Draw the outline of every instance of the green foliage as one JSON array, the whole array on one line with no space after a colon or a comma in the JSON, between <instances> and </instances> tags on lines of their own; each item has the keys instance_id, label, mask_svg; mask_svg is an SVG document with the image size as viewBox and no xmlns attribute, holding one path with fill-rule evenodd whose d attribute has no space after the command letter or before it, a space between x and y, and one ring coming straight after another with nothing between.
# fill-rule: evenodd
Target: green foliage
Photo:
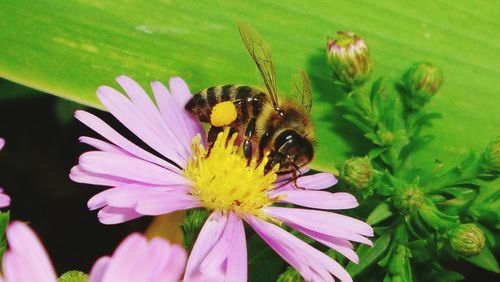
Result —
<instances>
[{"instance_id":1,"label":"green foliage","mask_svg":"<svg viewBox=\"0 0 500 282\"><path fill-rule=\"evenodd\" d=\"M492 238L489 244L494 245L494 234L498 234L499 219L498 210L500 195L498 191L498 171L495 166L498 152L495 140L479 156L472 151L458 164L446 170L442 169L440 165L433 169L415 166L415 156L418 150L426 148L435 136L422 133L432 125L431 121L442 116L438 113L428 113L425 105L438 92L440 82L432 86L432 95L424 94L426 99L415 102L413 93L423 77L403 75L405 85L413 85L415 89L409 90L397 82L392 88L386 87L383 79L378 79L371 85L352 85L352 89L345 86L343 98L337 105L343 110L343 118L358 128L361 135L370 142L369 158L374 167L373 178L368 188L369 192L350 189L366 201L361 202L361 212L367 214L367 222L379 227L378 230L395 230L391 242L381 247L380 242L391 233L386 231L376 241L373 249L362 246L357 249L363 261L358 265L349 264L347 268L353 276L360 273L376 263L385 270L384 281L421 281L414 273L413 268L424 268L431 269L425 276L426 280L440 280L438 268L451 281L463 278L460 274L445 270L439 263L439 259L446 256L457 259L461 258L490 271L498 272L498 264L489 247L485 243L487 237ZM341 175L340 179L347 187L351 186L349 179ZM352 162L352 158L345 161L341 168ZM481 228L477 225L480 221L484 224ZM439 68L432 66L433 72Z\"/></svg>"},{"instance_id":2,"label":"green foliage","mask_svg":"<svg viewBox=\"0 0 500 282\"><path fill-rule=\"evenodd\" d=\"M191 209L186 212L184 222L180 226L182 231L183 237L183 243L187 250L191 250L197 237L209 215L208 211L204 208L199 208L195 209Z\"/></svg>"},{"instance_id":3,"label":"green foliage","mask_svg":"<svg viewBox=\"0 0 500 282\"><path fill-rule=\"evenodd\" d=\"M349 263L346 269L353 277L360 273L372 264L376 262L384 255L388 248L390 244L391 240L391 232L386 232L375 239L373 247L365 245L361 245L357 250L358 256L362 258L358 264Z\"/></svg>"},{"instance_id":4,"label":"green foliage","mask_svg":"<svg viewBox=\"0 0 500 282\"><path fill-rule=\"evenodd\" d=\"M335 164L352 154L353 150L365 150L366 144L355 139L356 133L352 128L341 125L341 114L332 106L340 99L332 92L337 86L331 82L324 47L328 35L334 35L337 30L351 30L364 37L375 60L373 78L385 74L391 82L399 77L401 72L417 60L431 61L442 68L446 76L443 89L428 106L433 110L439 109L444 118L434 133L437 139L414 159L417 166L428 166L438 154L446 166L464 156L468 148L479 148L496 135L499 124L500 105L491 101L497 97L497 85L493 83L500 73L497 63L500 59L498 40L494 35L497 27L491 19L500 18L500 10L494 2L456 1L347 1L220 1L216 2L180 1L129 1L125 4L114 1L21 1L6 1L0 10L0 76L27 86L91 106L100 107L95 95L96 87L103 84L116 86L112 79L121 74L126 74L136 79L145 87L152 80L166 81L171 75L178 75L186 79L193 91L216 84L235 83L262 85L256 70L242 44L235 25L238 20L248 22L260 32L272 48L280 88L285 94L291 89L290 76L303 67L310 74L314 90L313 116L318 139L317 154L313 166L318 169L333 170Z\"/></svg>"},{"instance_id":5,"label":"green foliage","mask_svg":"<svg viewBox=\"0 0 500 282\"><path fill-rule=\"evenodd\" d=\"M7 242L5 234L8 223L9 225L10 219L10 211L6 211L8 212L0 212L0 258L3 258L3 255L7 248Z\"/></svg>"}]
</instances>

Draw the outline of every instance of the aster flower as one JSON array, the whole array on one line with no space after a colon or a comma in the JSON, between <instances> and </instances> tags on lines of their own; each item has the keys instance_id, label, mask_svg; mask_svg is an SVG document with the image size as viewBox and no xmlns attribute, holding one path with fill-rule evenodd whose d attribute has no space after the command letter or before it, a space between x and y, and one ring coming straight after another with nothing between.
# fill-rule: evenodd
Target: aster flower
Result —
<instances>
[{"instance_id":1,"label":"aster flower","mask_svg":"<svg viewBox=\"0 0 500 282\"><path fill-rule=\"evenodd\" d=\"M4 208L9 206L11 201L10 197L6 194L4 193L2 188L0 188L0 208ZM4 139L0 138L0 149L1 151L5 144L5 143Z\"/></svg>"},{"instance_id":2,"label":"aster flower","mask_svg":"<svg viewBox=\"0 0 500 282\"><path fill-rule=\"evenodd\" d=\"M202 228L194 245L187 264L184 281L192 281L200 277L217 281L247 281L247 255L244 225L244 220L281 256L295 268L309 281L332 281L334 275L343 281L353 281L348 273L334 260L283 229L280 225L285 224L342 254L357 264L358 258L350 241L372 244L365 236L373 236L373 230L369 225L356 219L324 210L349 209L358 206L356 199L348 193L332 193L320 190L333 186L337 181L333 174L323 173L301 177L295 183L286 183L286 177L278 177L275 169L265 174L266 157L259 164L254 158L249 165L235 142L236 136L225 131L219 135L209 154L206 147L205 134L200 124L183 108L192 96L185 82L179 78L171 78L169 91L161 82L152 82L152 88L156 105L136 82L126 76L121 76L116 79L128 96L104 85L97 90L97 96L106 108L127 128L148 146L148 150L141 148L128 140L96 116L82 111L75 112L76 118L104 137L106 141L82 136L81 141L92 146L98 150L85 153L80 157L78 165L72 168L70 178L78 182L112 187L90 198L88 205L91 210L100 209L98 216L101 223L114 224L123 222L145 215L155 216L175 211L203 207L213 211ZM274 203L291 203L305 208L278 207Z\"/></svg>"},{"instance_id":3,"label":"aster flower","mask_svg":"<svg viewBox=\"0 0 500 282\"><path fill-rule=\"evenodd\" d=\"M148 242L144 236L139 234L131 234L119 245L112 257L104 257L98 260L93 267L89 276L89 282L106 282L123 281L138 282L142 281L147 282L159 281L178 282L183 272L186 260L186 252L179 246L169 244L165 239L155 238ZM57 282L57 275L43 246L33 231L24 223L15 221L8 226L6 234L10 249L5 253L2 263L3 277L0 277L0 282L24 282L28 281L49 282Z\"/></svg>"}]
</instances>

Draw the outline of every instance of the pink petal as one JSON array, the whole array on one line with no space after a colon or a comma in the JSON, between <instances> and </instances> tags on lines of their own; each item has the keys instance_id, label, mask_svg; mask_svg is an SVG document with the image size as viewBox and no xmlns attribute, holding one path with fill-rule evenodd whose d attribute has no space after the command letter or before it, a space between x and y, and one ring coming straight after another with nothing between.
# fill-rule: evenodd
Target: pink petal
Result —
<instances>
[{"instance_id":1,"label":"pink petal","mask_svg":"<svg viewBox=\"0 0 500 282\"><path fill-rule=\"evenodd\" d=\"M70 179L76 182L96 185L109 186L116 186L133 183L132 181L127 179L121 178L114 176L89 172L83 169L81 166L77 165L72 168L69 175Z\"/></svg>"},{"instance_id":2,"label":"pink petal","mask_svg":"<svg viewBox=\"0 0 500 282\"><path fill-rule=\"evenodd\" d=\"M135 158L113 153L98 151L91 151L81 155L79 161L79 165L85 170L93 173L110 175L139 182L162 185L189 185L190 181L183 176L157 165Z\"/></svg>"},{"instance_id":3,"label":"pink petal","mask_svg":"<svg viewBox=\"0 0 500 282\"><path fill-rule=\"evenodd\" d=\"M155 238L148 242L146 238L142 235L136 233L128 236L116 249L112 257L104 257L97 261L92 270L89 279L90 282L95 281L109 282L120 281L126 282L153 281L162 281L177 282L182 274L187 256L185 251L181 248L177 246L171 245L165 240L161 238Z\"/></svg>"},{"instance_id":4,"label":"pink petal","mask_svg":"<svg viewBox=\"0 0 500 282\"><path fill-rule=\"evenodd\" d=\"M146 256L147 254L147 243L146 239L138 234L131 234L118 246L113 255L106 270L106 272L103 278L103 282L108 281L140 281L138 280L134 280L134 274L137 275L140 270L140 265Z\"/></svg>"},{"instance_id":5,"label":"pink petal","mask_svg":"<svg viewBox=\"0 0 500 282\"><path fill-rule=\"evenodd\" d=\"M227 264L226 281L247 281L247 271L248 267L247 258L247 252L245 232L243 223L240 218L234 216L234 219L228 219L230 220L234 220L234 228L235 228L230 250L227 260Z\"/></svg>"},{"instance_id":6,"label":"pink petal","mask_svg":"<svg viewBox=\"0 0 500 282\"><path fill-rule=\"evenodd\" d=\"M176 124L167 120L163 119L159 111L142 87L133 80L123 75L116 79L128 95L138 111L139 111L145 116L147 120L160 127L169 139L171 139L170 143L176 139L179 150L182 147L185 151L181 154L184 158L188 158L191 152L185 149L189 149L190 142L186 143L183 142L184 140L179 139L179 129L182 130L184 123ZM180 106L176 105L178 109ZM180 150L177 152L180 153Z\"/></svg>"},{"instance_id":7,"label":"pink petal","mask_svg":"<svg viewBox=\"0 0 500 282\"><path fill-rule=\"evenodd\" d=\"M318 174L309 175L297 178L297 185L298 187L310 190L319 190L328 188L336 184L337 184L338 180L337 181L336 177L329 173L316 173Z\"/></svg>"},{"instance_id":8,"label":"pink petal","mask_svg":"<svg viewBox=\"0 0 500 282\"><path fill-rule=\"evenodd\" d=\"M0 208L8 207L10 205L11 201L11 199L7 194L3 193L3 189L0 188Z\"/></svg>"},{"instance_id":9,"label":"pink petal","mask_svg":"<svg viewBox=\"0 0 500 282\"><path fill-rule=\"evenodd\" d=\"M166 186L167 187L146 185L138 183L134 183L132 184L125 185L105 190L93 196L88 202L89 209L94 210L108 205L119 208L134 208L140 200L143 200L149 198L154 198L163 195L177 194L184 195L188 192L188 187Z\"/></svg>"},{"instance_id":10,"label":"pink petal","mask_svg":"<svg viewBox=\"0 0 500 282\"><path fill-rule=\"evenodd\" d=\"M203 142L205 141L205 132L201 124L188 112L184 110L184 105L179 105L174 95L170 94L166 87L160 82L153 82L151 85L158 107L163 118L169 127L173 128L174 132L178 133L178 137L185 146L186 151L191 155L191 148L190 146L193 139L197 134L201 134ZM189 94L190 98L191 94Z\"/></svg>"},{"instance_id":11,"label":"pink petal","mask_svg":"<svg viewBox=\"0 0 500 282\"><path fill-rule=\"evenodd\" d=\"M0 138L0 151L5 145L5 140L2 138Z\"/></svg>"},{"instance_id":12,"label":"pink petal","mask_svg":"<svg viewBox=\"0 0 500 282\"><path fill-rule=\"evenodd\" d=\"M102 282L107 269L111 260L111 258L107 256L103 257L102 257L96 261L92 267L91 271L89 275L89 279L88 282Z\"/></svg>"},{"instance_id":13,"label":"pink petal","mask_svg":"<svg viewBox=\"0 0 500 282\"><path fill-rule=\"evenodd\" d=\"M338 252L346 257L350 260L357 264L359 262L359 258L356 253L353 249L353 245L347 240L334 237L309 230L301 227L301 226L289 223L287 224L293 228L310 237L316 241Z\"/></svg>"},{"instance_id":14,"label":"pink petal","mask_svg":"<svg viewBox=\"0 0 500 282\"><path fill-rule=\"evenodd\" d=\"M342 281L352 281L352 279L342 266L331 258L284 230L272 224L252 216L246 216L246 220L262 238L272 248L289 263L308 281L333 281L331 274L337 277Z\"/></svg>"},{"instance_id":15,"label":"pink petal","mask_svg":"<svg viewBox=\"0 0 500 282\"><path fill-rule=\"evenodd\" d=\"M190 195L170 193L169 194L165 193L166 194L159 195L155 197L149 197L144 199L140 199L137 204L135 208L136 212L145 215L157 215L166 214L175 211L179 210L183 210L200 207L201 205L197 198Z\"/></svg>"},{"instance_id":16,"label":"pink petal","mask_svg":"<svg viewBox=\"0 0 500 282\"><path fill-rule=\"evenodd\" d=\"M199 267L207 255L221 238L225 228L226 224L228 218L215 210L209 217L203 226L199 234L191 252L188 260L184 277L184 282L192 281L196 277L210 276L211 278L219 277L218 281L223 281L224 274L222 269L210 269L212 273L201 273Z\"/></svg>"},{"instance_id":17,"label":"pink petal","mask_svg":"<svg viewBox=\"0 0 500 282\"><path fill-rule=\"evenodd\" d=\"M137 204L142 203L148 199L157 199L158 197L167 196L174 197L174 199L181 201L186 198L190 200L197 200L190 196L186 196L187 191L186 187L151 187L143 186L139 184L140 189L134 188L128 189L118 190L111 194L106 197L107 204L111 206L120 208L135 207Z\"/></svg>"},{"instance_id":18,"label":"pink petal","mask_svg":"<svg viewBox=\"0 0 500 282\"><path fill-rule=\"evenodd\" d=\"M223 268L226 276L225 281L247 281L247 269L246 260L247 262L246 243L243 224L240 218L233 213L230 213L223 233L220 238L205 257L200 265L199 270L202 273L210 273L211 269ZM223 267L227 260L227 267Z\"/></svg>"},{"instance_id":19,"label":"pink petal","mask_svg":"<svg viewBox=\"0 0 500 282\"><path fill-rule=\"evenodd\" d=\"M17 221L15 221L8 226L6 235L10 248L6 253L3 259L3 275L5 280L11 282L39 281L40 282L56 282L57 278L56 274L48 256L41 243L34 232L25 224Z\"/></svg>"},{"instance_id":20,"label":"pink petal","mask_svg":"<svg viewBox=\"0 0 500 282\"><path fill-rule=\"evenodd\" d=\"M106 224L116 224L125 222L143 216L142 214L136 212L135 210L126 208L117 208L106 206L98 212L98 218L101 223Z\"/></svg>"},{"instance_id":21,"label":"pink petal","mask_svg":"<svg viewBox=\"0 0 500 282\"><path fill-rule=\"evenodd\" d=\"M186 265L187 255L186 251L178 245L172 245L171 248L169 260L165 263L168 267L167 271L163 272L158 279L152 281L161 281L176 282L180 281Z\"/></svg>"},{"instance_id":22,"label":"pink petal","mask_svg":"<svg viewBox=\"0 0 500 282\"><path fill-rule=\"evenodd\" d=\"M179 77L171 77L169 81L169 85L171 92L173 96L177 101L179 106L180 105L183 109L186 104L192 97L191 93L187 85L184 80Z\"/></svg>"},{"instance_id":23,"label":"pink petal","mask_svg":"<svg viewBox=\"0 0 500 282\"><path fill-rule=\"evenodd\" d=\"M336 193L332 193L324 191L302 190L295 189L297 190L293 190L283 191L275 196L283 196L282 201L306 207L314 208L319 209L326 209L330 210L339 209L350 209L358 206L358 203L355 197L348 193L340 192Z\"/></svg>"},{"instance_id":24,"label":"pink petal","mask_svg":"<svg viewBox=\"0 0 500 282\"><path fill-rule=\"evenodd\" d=\"M87 144L101 151L109 152L111 153L128 155L129 156L133 156L127 152L119 147L104 141L95 138L83 136L79 138L79 142Z\"/></svg>"},{"instance_id":25,"label":"pink petal","mask_svg":"<svg viewBox=\"0 0 500 282\"><path fill-rule=\"evenodd\" d=\"M158 152L182 167L185 165L185 158L182 157L184 150L183 144L181 144L173 134L170 129L166 128L165 123L158 123L157 120L149 120L141 110L128 99L120 93L114 89L106 86L101 86L97 91L97 95L102 104L125 126L149 146Z\"/></svg>"},{"instance_id":26,"label":"pink petal","mask_svg":"<svg viewBox=\"0 0 500 282\"><path fill-rule=\"evenodd\" d=\"M269 216L283 221L287 224L291 224L301 226L302 228L331 236L371 245L371 241L361 235L373 236L373 230L371 226L359 220L346 216L329 212L314 210L294 208L274 207L268 207L263 211Z\"/></svg>"},{"instance_id":27,"label":"pink petal","mask_svg":"<svg viewBox=\"0 0 500 282\"><path fill-rule=\"evenodd\" d=\"M110 141L118 147L126 151L130 154L142 159L159 165L169 169L176 172L180 171L180 169L168 162L150 153L136 145L131 142L117 132L107 124L103 121L97 117L87 112L83 111L75 111L75 117L90 128L102 136Z\"/></svg>"},{"instance_id":28,"label":"pink petal","mask_svg":"<svg viewBox=\"0 0 500 282\"><path fill-rule=\"evenodd\" d=\"M247 281L247 256L246 243L243 223L239 217L232 212L227 215L222 215L218 212L214 212L209 220L202 229L191 254L184 281ZM206 238L211 235L213 238ZM212 230L212 234L208 233Z\"/></svg>"}]
</instances>

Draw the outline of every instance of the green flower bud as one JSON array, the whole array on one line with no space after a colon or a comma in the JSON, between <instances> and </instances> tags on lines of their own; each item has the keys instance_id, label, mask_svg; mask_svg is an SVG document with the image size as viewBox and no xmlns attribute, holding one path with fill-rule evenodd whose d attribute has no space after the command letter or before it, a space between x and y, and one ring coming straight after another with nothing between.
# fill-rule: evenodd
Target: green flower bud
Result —
<instances>
[{"instance_id":1,"label":"green flower bud","mask_svg":"<svg viewBox=\"0 0 500 282\"><path fill-rule=\"evenodd\" d=\"M83 272L74 270L70 270L72 271L68 271L62 275L58 278L58 282L87 282L88 280L88 275Z\"/></svg>"},{"instance_id":2,"label":"green flower bud","mask_svg":"<svg viewBox=\"0 0 500 282\"><path fill-rule=\"evenodd\" d=\"M488 171L499 172L500 170L500 136L490 142L487 147L484 153L483 152L484 162L484 168Z\"/></svg>"},{"instance_id":3,"label":"green flower bud","mask_svg":"<svg viewBox=\"0 0 500 282\"><path fill-rule=\"evenodd\" d=\"M379 130L377 133L379 138L382 145L390 145L393 143L394 139L394 133L393 133L389 131L383 131Z\"/></svg>"},{"instance_id":4,"label":"green flower bud","mask_svg":"<svg viewBox=\"0 0 500 282\"><path fill-rule=\"evenodd\" d=\"M341 170L340 174L341 180L348 184L351 187L359 190L364 189L368 187L372 178L373 172L373 168L370 161L367 157L356 157L345 161Z\"/></svg>"},{"instance_id":5,"label":"green flower bud","mask_svg":"<svg viewBox=\"0 0 500 282\"><path fill-rule=\"evenodd\" d=\"M477 225L473 223L467 224L462 224L456 227L450 231L449 238L451 247L456 253L466 257L477 255L481 252L485 245L485 237L484 233Z\"/></svg>"},{"instance_id":6,"label":"green flower bud","mask_svg":"<svg viewBox=\"0 0 500 282\"><path fill-rule=\"evenodd\" d=\"M279 282L301 282L305 281L300 274L294 268L290 267L288 267L286 271L281 274L276 281Z\"/></svg>"},{"instance_id":7,"label":"green flower bud","mask_svg":"<svg viewBox=\"0 0 500 282\"><path fill-rule=\"evenodd\" d=\"M329 38L327 45L327 56L328 62L332 68L337 79L346 84L351 85L361 84L367 80L371 72L372 62L369 54L369 50L363 38L351 32L345 32L339 31L337 34L338 38L333 40Z\"/></svg>"},{"instance_id":8,"label":"green flower bud","mask_svg":"<svg viewBox=\"0 0 500 282\"><path fill-rule=\"evenodd\" d=\"M185 215L184 223L180 225L183 235L183 242L186 249L190 250L192 247L203 225L208 217L208 213L206 209L202 208L192 209L187 211Z\"/></svg>"},{"instance_id":9,"label":"green flower bud","mask_svg":"<svg viewBox=\"0 0 500 282\"><path fill-rule=\"evenodd\" d=\"M411 214L418 210L424 203L424 194L421 188L412 184L410 184L403 187L396 188L394 194L392 198L393 205L405 215Z\"/></svg>"},{"instance_id":10,"label":"green flower bud","mask_svg":"<svg viewBox=\"0 0 500 282\"><path fill-rule=\"evenodd\" d=\"M438 91L442 84L443 80L443 74L440 68L430 63L424 62L418 62L411 66L409 70L404 75L402 79L402 84L410 96L409 99L409 104L411 108L418 109L427 103L434 94Z\"/></svg>"}]
</instances>

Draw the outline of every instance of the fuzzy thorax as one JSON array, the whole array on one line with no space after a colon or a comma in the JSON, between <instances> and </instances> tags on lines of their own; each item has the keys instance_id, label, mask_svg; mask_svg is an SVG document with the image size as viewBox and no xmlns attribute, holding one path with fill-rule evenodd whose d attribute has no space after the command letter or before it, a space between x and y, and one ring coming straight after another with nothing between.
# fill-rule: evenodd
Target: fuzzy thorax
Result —
<instances>
[{"instance_id":1,"label":"fuzzy thorax","mask_svg":"<svg viewBox=\"0 0 500 282\"><path fill-rule=\"evenodd\" d=\"M268 161L267 156L259 163L253 158L248 165L246 158L243 156L241 148L235 145L236 133L229 137L229 129L219 134L209 154L202 144L200 144L200 138L194 138L192 146L193 154L193 158L188 164L184 172L185 176L193 182L193 195L197 197L207 209L228 212L232 211L241 214L250 214L265 219L262 209L272 204L276 199L268 197L268 191L274 188L273 184L276 179L277 166L269 172L265 174L264 169Z\"/></svg>"}]
</instances>

